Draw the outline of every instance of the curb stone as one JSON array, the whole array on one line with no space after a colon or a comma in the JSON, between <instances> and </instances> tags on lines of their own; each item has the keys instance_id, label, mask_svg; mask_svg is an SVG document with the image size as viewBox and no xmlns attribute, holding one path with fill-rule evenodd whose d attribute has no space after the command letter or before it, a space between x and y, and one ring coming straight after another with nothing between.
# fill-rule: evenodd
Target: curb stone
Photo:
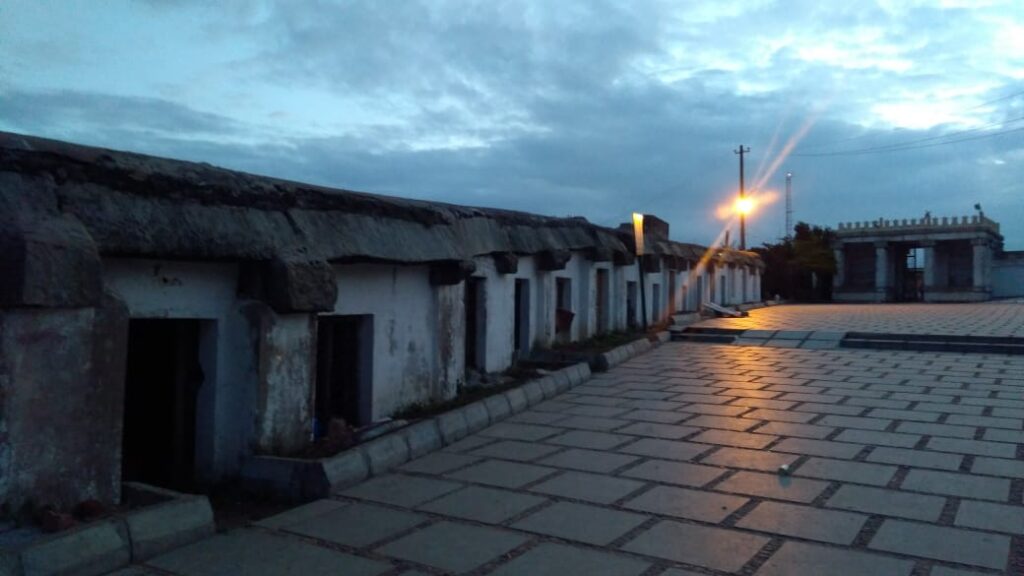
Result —
<instances>
[{"instance_id":1,"label":"curb stone","mask_svg":"<svg viewBox=\"0 0 1024 576\"><path fill-rule=\"evenodd\" d=\"M131 491L145 498L159 499L156 503L129 512L122 516L118 516L59 533L48 535L19 547L0 552L0 573L4 576L56 576L60 575L95 576L125 567L134 561L144 560L162 552L206 538L215 532L213 513L206 496L187 495L135 483L125 483L126 492Z\"/></svg>"},{"instance_id":2,"label":"curb stone","mask_svg":"<svg viewBox=\"0 0 1024 576\"><path fill-rule=\"evenodd\" d=\"M592 374L588 362L580 362L520 386L415 423L328 458L313 460L268 456L255 456L247 459L243 469L243 485L260 492L295 501L307 501L328 497L333 493L390 470L406 462L458 441L469 435L570 389L588 380ZM654 347L654 343L643 339L603 354L610 359L609 365L618 364Z\"/></svg>"}]
</instances>

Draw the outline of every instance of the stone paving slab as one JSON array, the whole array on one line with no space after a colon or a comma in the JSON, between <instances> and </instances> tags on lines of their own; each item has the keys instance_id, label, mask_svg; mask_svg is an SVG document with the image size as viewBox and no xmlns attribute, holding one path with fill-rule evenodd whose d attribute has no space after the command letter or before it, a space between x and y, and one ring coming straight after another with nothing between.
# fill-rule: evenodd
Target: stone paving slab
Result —
<instances>
[{"instance_id":1,"label":"stone paving slab","mask_svg":"<svg viewBox=\"0 0 1024 576\"><path fill-rule=\"evenodd\" d=\"M838 349L822 350L669 343L478 433L323 500L152 560L148 565L161 574L239 573L239 565L249 574L301 573L408 574L572 574L575 566L595 574L640 574L647 576L741 573L751 575L885 574L930 576L1007 571L1010 557L1024 554L1024 460L1014 411L1024 394L1024 359L1012 356ZM262 557L264 549L279 550L281 555L263 563L238 556Z\"/></svg>"}]
</instances>

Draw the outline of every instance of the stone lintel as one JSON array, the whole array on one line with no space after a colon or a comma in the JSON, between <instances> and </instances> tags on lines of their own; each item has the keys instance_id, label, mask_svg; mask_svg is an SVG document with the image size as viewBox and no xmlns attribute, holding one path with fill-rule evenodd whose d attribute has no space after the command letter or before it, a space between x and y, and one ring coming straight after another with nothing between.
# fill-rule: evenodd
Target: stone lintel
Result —
<instances>
[{"instance_id":1,"label":"stone lintel","mask_svg":"<svg viewBox=\"0 0 1024 576\"><path fill-rule=\"evenodd\" d=\"M447 260L436 262L431 264L429 274L430 284L434 286L442 286L459 284L476 271L476 266L474 262L470 260Z\"/></svg>"},{"instance_id":2,"label":"stone lintel","mask_svg":"<svg viewBox=\"0 0 1024 576\"><path fill-rule=\"evenodd\" d=\"M320 260L294 260L282 258L274 258L263 265L263 276L267 302L276 312L283 313L330 311L334 309L337 293L337 285L333 268L328 262Z\"/></svg>"},{"instance_id":3,"label":"stone lintel","mask_svg":"<svg viewBox=\"0 0 1024 576\"><path fill-rule=\"evenodd\" d=\"M571 252L567 250L546 250L537 254L538 268L544 271L549 271L564 270L571 257Z\"/></svg>"},{"instance_id":4,"label":"stone lintel","mask_svg":"<svg viewBox=\"0 0 1024 576\"><path fill-rule=\"evenodd\" d=\"M514 274L518 272L519 257L515 254L510 252L497 252L492 255L494 262L496 271L500 274Z\"/></svg>"}]
</instances>

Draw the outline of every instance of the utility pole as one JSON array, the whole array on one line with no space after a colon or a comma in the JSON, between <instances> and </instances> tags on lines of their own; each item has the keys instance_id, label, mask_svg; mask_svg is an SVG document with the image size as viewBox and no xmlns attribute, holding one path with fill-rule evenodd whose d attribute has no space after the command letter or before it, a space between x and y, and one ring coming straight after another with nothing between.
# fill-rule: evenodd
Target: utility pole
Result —
<instances>
[{"instance_id":1,"label":"utility pole","mask_svg":"<svg viewBox=\"0 0 1024 576\"><path fill-rule=\"evenodd\" d=\"M786 203L785 226L786 228L784 237L786 240L790 239L793 232L792 211L792 191L791 187L792 183L792 172L787 172L786 177Z\"/></svg>"},{"instance_id":2,"label":"utility pole","mask_svg":"<svg viewBox=\"0 0 1024 576\"><path fill-rule=\"evenodd\" d=\"M733 152L739 155L739 167L740 189L739 196L741 207L745 197L744 178L744 154L751 152L748 146L746 149L742 144ZM746 250L745 221L745 214L743 210L740 210L740 250Z\"/></svg>"}]
</instances>

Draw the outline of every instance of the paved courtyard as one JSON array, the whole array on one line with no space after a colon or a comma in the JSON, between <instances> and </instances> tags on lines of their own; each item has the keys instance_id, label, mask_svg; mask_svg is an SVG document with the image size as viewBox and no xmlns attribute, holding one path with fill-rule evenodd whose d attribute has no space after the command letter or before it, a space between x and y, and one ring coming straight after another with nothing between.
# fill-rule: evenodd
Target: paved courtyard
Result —
<instances>
[{"instance_id":1,"label":"paved courtyard","mask_svg":"<svg viewBox=\"0 0 1024 576\"><path fill-rule=\"evenodd\" d=\"M996 302L961 304L799 304L775 306L753 310L747 318L719 318L701 322L699 326L742 329L777 330L800 330L823 331L986 336L1009 336L1024 337L1024 301L1000 301Z\"/></svg>"},{"instance_id":2,"label":"paved courtyard","mask_svg":"<svg viewBox=\"0 0 1024 576\"><path fill-rule=\"evenodd\" d=\"M420 574L629 575L691 576L697 574L920 576L1021 573L1024 545L1024 366L1023 357L852 350L812 350L669 343L480 433L329 498L150 560L153 573L190 575L275 574L416 575Z\"/></svg>"}]
</instances>

